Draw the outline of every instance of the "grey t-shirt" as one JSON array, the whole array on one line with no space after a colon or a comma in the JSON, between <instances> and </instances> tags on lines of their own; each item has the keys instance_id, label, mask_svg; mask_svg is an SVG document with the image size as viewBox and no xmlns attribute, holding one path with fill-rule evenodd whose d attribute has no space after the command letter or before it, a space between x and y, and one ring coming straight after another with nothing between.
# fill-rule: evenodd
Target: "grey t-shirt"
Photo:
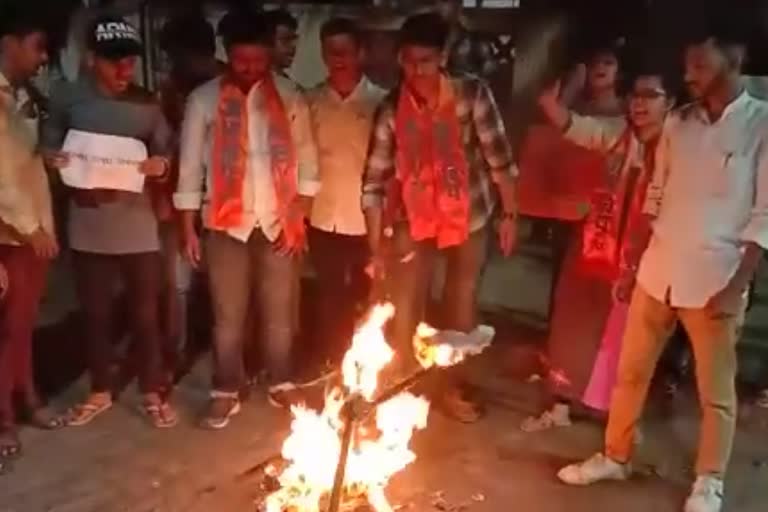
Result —
<instances>
[{"instance_id":1,"label":"grey t-shirt","mask_svg":"<svg viewBox=\"0 0 768 512\"><path fill-rule=\"evenodd\" d=\"M50 106L50 117L43 127L42 140L44 147L59 150L69 129L108 135L129 137L144 141L150 155L171 156L172 135L158 102L149 92L138 87L133 87L118 99L102 95L90 79L84 78L77 82L59 84L52 92ZM115 192L113 201L93 207L81 207L71 200L68 224L69 245L72 250L91 253L118 255L160 251L157 221L149 195L120 192Z\"/></svg>"}]
</instances>

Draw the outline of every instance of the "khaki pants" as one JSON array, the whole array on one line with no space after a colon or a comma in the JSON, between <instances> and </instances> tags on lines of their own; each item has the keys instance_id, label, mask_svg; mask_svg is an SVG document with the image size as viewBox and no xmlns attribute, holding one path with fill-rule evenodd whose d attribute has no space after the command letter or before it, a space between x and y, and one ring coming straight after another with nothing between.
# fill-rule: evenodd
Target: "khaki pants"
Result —
<instances>
[{"instance_id":1,"label":"khaki pants","mask_svg":"<svg viewBox=\"0 0 768 512\"><path fill-rule=\"evenodd\" d=\"M640 417L656 364L673 329L677 320L681 321L690 338L696 364L696 376L702 415L696 472L700 475L723 476L730 458L736 423L737 401L735 382L737 363L735 348L741 315L741 307L727 308L737 313L724 313L707 308L697 309L676 309L654 299L638 285L632 297L606 434L606 455L619 462L626 462L630 459L635 437L635 427Z\"/></svg>"}]
</instances>

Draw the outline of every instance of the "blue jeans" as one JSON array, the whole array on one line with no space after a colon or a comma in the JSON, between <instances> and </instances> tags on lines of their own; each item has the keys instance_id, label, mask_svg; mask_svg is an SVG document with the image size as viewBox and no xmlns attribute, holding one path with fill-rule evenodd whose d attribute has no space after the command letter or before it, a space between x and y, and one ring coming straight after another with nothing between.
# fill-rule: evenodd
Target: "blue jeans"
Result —
<instances>
[{"instance_id":1,"label":"blue jeans","mask_svg":"<svg viewBox=\"0 0 768 512\"><path fill-rule=\"evenodd\" d=\"M239 392L245 384L244 348L246 343L258 342L264 358L265 367L274 382L284 382L292 377L294 361L292 353L296 322L294 317L296 296L300 287L293 285L300 268L298 257L279 255L261 231L257 229L245 243L231 237L225 233L209 231L205 240L205 252L214 316L214 369L213 386L216 391L231 393ZM256 321L252 324L247 320L250 312L256 314ZM256 332L248 332L247 325L253 325Z\"/></svg>"}]
</instances>

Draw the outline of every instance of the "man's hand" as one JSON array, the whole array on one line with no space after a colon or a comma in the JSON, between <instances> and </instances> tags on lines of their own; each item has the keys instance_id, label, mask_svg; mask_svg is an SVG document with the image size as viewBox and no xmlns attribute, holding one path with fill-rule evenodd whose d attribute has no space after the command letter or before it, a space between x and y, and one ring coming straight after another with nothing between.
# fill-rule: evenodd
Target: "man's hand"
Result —
<instances>
[{"instance_id":1,"label":"man's hand","mask_svg":"<svg viewBox=\"0 0 768 512\"><path fill-rule=\"evenodd\" d=\"M724 288L710 299L707 304L707 308L717 312L735 315L740 314L743 304L745 288L739 284L737 285L732 281Z\"/></svg>"},{"instance_id":2,"label":"man's hand","mask_svg":"<svg viewBox=\"0 0 768 512\"><path fill-rule=\"evenodd\" d=\"M383 257L378 255L374 255L366 266L364 270L366 274L371 280L375 281L379 281L384 280L386 276L385 269L386 269L385 262Z\"/></svg>"},{"instance_id":3,"label":"man's hand","mask_svg":"<svg viewBox=\"0 0 768 512\"><path fill-rule=\"evenodd\" d=\"M516 218L512 217L504 217L500 222L498 226L499 244L502 253L505 257L509 257L517 246L518 240L518 227Z\"/></svg>"},{"instance_id":4,"label":"man's hand","mask_svg":"<svg viewBox=\"0 0 768 512\"><path fill-rule=\"evenodd\" d=\"M6 295L9 288L9 278L7 270L1 263L0 266L0 299Z\"/></svg>"},{"instance_id":5,"label":"man's hand","mask_svg":"<svg viewBox=\"0 0 768 512\"><path fill-rule=\"evenodd\" d=\"M169 163L167 159L162 157L153 156L141 163L139 167L139 172L147 177L158 178L165 176L169 169Z\"/></svg>"},{"instance_id":6,"label":"man's hand","mask_svg":"<svg viewBox=\"0 0 768 512\"><path fill-rule=\"evenodd\" d=\"M627 278L618 278L613 287L613 298L615 302L623 303L625 304L630 302L631 298L631 294L635 284L635 277L634 276Z\"/></svg>"},{"instance_id":7,"label":"man's hand","mask_svg":"<svg viewBox=\"0 0 768 512\"><path fill-rule=\"evenodd\" d=\"M24 237L24 242L32 248L38 258L51 260L55 258L59 252L59 247L55 237L49 234L42 228L38 228L36 231Z\"/></svg>"},{"instance_id":8,"label":"man's hand","mask_svg":"<svg viewBox=\"0 0 768 512\"><path fill-rule=\"evenodd\" d=\"M538 96L538 104L546 113L561 106L560 99L562 85L559 79L544 89Z\"/></svg>"},{"instance_id":9,"label":"man's hand","mask_svg":"<svg viewBox=\"0 0 768 512\"><path fill-rule=\"evenodd\" d=\"M184 256L194 269L198 269L202 260L202 252L200 238L195 229L185 229L183 235L183 250Z\"/></svg>"},{"instance_id":10,"label":"man's hand","mask_svg":"<svg viewBox=\"0 0 768 512\"><path fill-rule=\"evenodd\" d=\"M306 251L306 242L300 247L293 247L288 244L284 233L281 232L277 240L273 244L275 252L281 256L286 257L290 257L299 255Z\"/></svg>"},{"instance_id":11,"label":"man's hand","mask_svg":"<svg viewBox=\"0 0 768 512\"><path fill-rule=\"evenodd\" d=\"M68 166L70 161L70 157L68 153L61 151L55 151L45 150L42 155L45 165L50 168L59 170L64 168Z\"/></svg>"}]
</instances>

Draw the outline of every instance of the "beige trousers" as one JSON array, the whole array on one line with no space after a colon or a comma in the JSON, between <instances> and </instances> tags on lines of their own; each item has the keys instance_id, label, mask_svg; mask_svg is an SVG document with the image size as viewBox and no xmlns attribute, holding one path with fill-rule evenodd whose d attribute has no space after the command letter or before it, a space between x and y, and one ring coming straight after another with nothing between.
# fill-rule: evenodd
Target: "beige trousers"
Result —
<instances>
[{"instance_id":1,"label":"beige trousers","mask_svg":"<svg viewBox=\"0 0 768 512\"><path fill-rule=\"evenodd\" d=\"M723 476L730 458L736 423L737 399L735 388L737 365L735 346L743 315L741 305L726 308L736 313L716 311L708 307L697 309L674 308L653 298L638 285L632 297L619 365L617 380L612 399L606 435L606 455L619 462L627 462L631 457L634 444L636 425L640 417L657 362L677 321L681 321L691 341L696 365L696 377L702 416L696 469L697 475Z\"/></svg>"}]
</instances>

